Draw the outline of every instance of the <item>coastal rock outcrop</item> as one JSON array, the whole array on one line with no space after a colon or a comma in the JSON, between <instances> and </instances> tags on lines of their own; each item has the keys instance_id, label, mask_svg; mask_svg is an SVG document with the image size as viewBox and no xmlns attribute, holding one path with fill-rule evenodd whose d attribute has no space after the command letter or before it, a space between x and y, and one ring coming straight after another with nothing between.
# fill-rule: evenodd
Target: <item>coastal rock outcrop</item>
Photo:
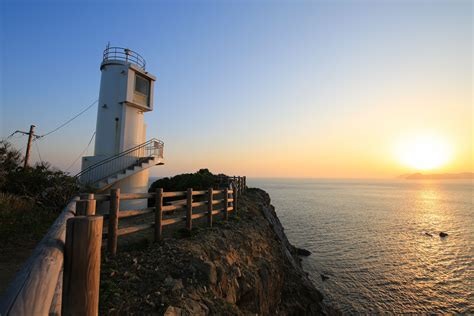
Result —
<instances>
[{"instance_id":1,"label":"coastal rock outcrop","mask_svg":"<svg viewBox=\"0 0 474 316\"><path fill-rule=\"evenodd\" d=\"M101 314L127 313L173 315L316 315L322 313L321 306L322 296L310 281L301 266L297 249L290 244L270 202L270 198L267 193L259 189L249 189L240 200L239 213L227 222L216 220L213 228L207 228L203 225L196 225L190 237L165 239L161 244L152 244L140 250L123 251L113 258L104 257L101 275Z\"/></svg>"}]
</instances>

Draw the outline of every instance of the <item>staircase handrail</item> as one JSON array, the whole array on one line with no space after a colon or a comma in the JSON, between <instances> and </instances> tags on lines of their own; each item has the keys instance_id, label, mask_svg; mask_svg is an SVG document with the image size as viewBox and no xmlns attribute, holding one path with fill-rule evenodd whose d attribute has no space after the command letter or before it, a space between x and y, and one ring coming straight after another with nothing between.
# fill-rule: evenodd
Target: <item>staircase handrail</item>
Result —
<instances>
[{"instance_id":1,"label":"staircase handrail","mask_svg":"<svg viewBox=\"0 0 474 316\"><path fill-rule=\"evenodd\" d=\"M102 160L86 168L73 177L78 178L87 173L91 172L91 171L112 161L116 160L140 149L145 148L149 145L153 143L158 143L157 148L159 152L158 157L163 158L163 149L164 145L163 141L159 140L154 137L146 142L135 146L128 149L124 151ZM101 180L101 179L94 181L96 182Z\"/></svg>"}]
</instances>

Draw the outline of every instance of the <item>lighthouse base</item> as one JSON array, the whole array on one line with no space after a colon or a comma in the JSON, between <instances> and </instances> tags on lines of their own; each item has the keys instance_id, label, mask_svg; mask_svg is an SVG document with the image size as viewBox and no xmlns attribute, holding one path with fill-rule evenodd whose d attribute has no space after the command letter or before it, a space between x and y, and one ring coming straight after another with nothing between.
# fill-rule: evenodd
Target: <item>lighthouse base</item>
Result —
<instances>
[{"instance_id":1,"label":"lighthouse base","mask_svg":"<svg viewBox=\"0 0 474 316\"><path fill-rule=\"evenodd\" d=\"M120 188L120 193L144 193L148 192L149 170L143 170L124 179L118 182L111 187L114 188ZM142 209L147 208L148 199L136 199L132 200L120 200L120 210L129 210Z\"/></svg>"}]
</instances>

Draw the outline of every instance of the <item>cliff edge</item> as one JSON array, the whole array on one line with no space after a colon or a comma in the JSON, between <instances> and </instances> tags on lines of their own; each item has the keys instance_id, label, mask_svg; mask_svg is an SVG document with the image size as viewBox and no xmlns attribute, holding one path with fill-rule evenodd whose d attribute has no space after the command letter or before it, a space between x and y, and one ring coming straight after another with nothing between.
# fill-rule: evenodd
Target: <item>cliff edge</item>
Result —
<instances>
[{"instance_id":1,"label":"cliff edge","mask_svg":"<svg viewBox=\"0 0 474 316\"><path fill-rule=\"evenodd\" d=\"M301 266L294 247L290 244L266 192L259 189L248 189L239 201L239 212L227 222L216 220L213 228L208 228L203 225L196 225L190 237L176 231L173 238L167 238L162 243L146 245L139 250L121 251L113 258L104 257L101 274L100 314L134 313L139 314L186 315L316 315L322 313L321 306L322 296L311 283Z\"/></svg>"}]
</instances>

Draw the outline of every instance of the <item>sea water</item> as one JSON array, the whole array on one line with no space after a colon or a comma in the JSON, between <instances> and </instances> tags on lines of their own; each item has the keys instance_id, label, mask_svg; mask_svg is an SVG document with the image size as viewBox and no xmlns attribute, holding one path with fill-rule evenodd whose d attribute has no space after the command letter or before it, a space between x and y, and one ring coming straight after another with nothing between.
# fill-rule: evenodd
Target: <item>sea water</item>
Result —
<instances>
[{"instance_id":1,"label":"sea water","mask_svg":"<svg viewBox=\"0 0 474 316\"><path fill-rule=\"evenodd\" d=\"M473 182L468 180L402 180L384 181L356 180L248 179L248 185L262 188L270 194L272 202L290 240L294 245L310 250L313 254L303 260L303 266L325 298L323 303L345 313L379 313L383 312L406 313L411 312L474 313L474 237ZM444 239L438 235L441 231L449 234Z\"/></svg>"}]
</instances>

